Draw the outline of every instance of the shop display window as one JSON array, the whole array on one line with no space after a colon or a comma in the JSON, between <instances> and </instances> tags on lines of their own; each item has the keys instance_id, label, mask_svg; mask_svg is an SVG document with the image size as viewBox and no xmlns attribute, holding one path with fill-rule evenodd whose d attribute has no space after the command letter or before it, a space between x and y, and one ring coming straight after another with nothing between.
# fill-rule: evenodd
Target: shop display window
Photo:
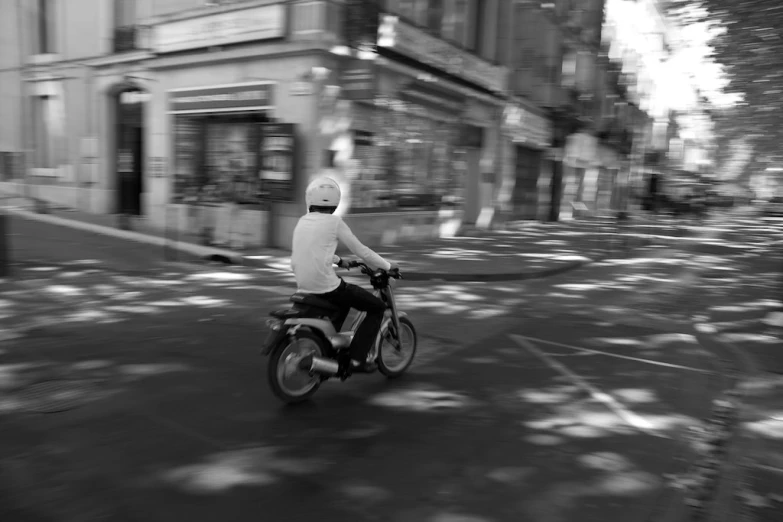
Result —
<instances>
[{"instance_id":1,"label":"shop display window","mask_svg":"<svg viewBox=\"0 0 783 522\"><path fill-rule=\"evenodd\" d=\"M464 198L463 191L466 175L465 150L455 146L457 121L431 118L427 110L400 100L379 100L374 107L357 105L355 109L354 134L364 137L354 142L354 164L348 177L351 183L350 213L399 210L435 210L447 207L460 207Z\"/></svg>"},{"instance_id":2,"label":"shop display window","mask_svg":"<svg viewBox=\"0 0 783 522\"><path fill-rule=\"evenodd\" d=\"M174 146L175 158L172 202L210 204L233 203L245 205L257 205L259 201L259 184L257 162L258 125L254 121L213 118L202 118L177 116L174 125Z\"/></svg>"}]
</instances>

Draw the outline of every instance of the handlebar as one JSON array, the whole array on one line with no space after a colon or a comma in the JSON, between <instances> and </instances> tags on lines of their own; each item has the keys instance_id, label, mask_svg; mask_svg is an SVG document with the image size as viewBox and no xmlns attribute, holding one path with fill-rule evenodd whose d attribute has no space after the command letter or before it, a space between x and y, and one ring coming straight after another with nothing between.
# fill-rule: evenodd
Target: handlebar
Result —
<instances>
[{"instance_id":1,"label":"handlebar","mask_svg":"<svg viewBox=\"0 0 783 522\"><path fill-rule=\"evenodd\" d=\"M374 270L366 264L362 262L354 260L351 260L343 265L345 269L349 270L352 268L360 268L362 273L371 277L377 274L386 274L395 279L404 279L398 268L393 268L387 271L382 269Z\"/></svg>"}]
</instances>

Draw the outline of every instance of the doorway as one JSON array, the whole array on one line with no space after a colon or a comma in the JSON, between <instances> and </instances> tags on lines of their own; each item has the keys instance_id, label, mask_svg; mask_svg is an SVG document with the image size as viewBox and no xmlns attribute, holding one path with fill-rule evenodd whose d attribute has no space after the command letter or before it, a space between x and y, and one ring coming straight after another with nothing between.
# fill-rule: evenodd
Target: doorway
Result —
<instances>
[{"instance_id":1,"label":"doorway","mask_svg":"<svg viewBox=\"0 0 783 522\"><path fill-rule=\"evenodd\" d=\"M541 170L542 153L537 150L517 145L516 149L515 172L515 182L512 199L513 205L513 219L533 220L538 217L538 182Z\"/></svg>"},{"instance_id":2,"label":"doorway","mask_svg":"<svg viewBox=\"0 0 783 522\"><path fill-rule=\"evenodd\" d=\"M116 207L117 213L135 216L141 216L143 212L142 195L144 191L144 169L145 161L144 144L146 104L149 96L146 92L136 88L130 88L120 92L116 99L116 152L117 198Z\"/></svg>"}]
</instances>

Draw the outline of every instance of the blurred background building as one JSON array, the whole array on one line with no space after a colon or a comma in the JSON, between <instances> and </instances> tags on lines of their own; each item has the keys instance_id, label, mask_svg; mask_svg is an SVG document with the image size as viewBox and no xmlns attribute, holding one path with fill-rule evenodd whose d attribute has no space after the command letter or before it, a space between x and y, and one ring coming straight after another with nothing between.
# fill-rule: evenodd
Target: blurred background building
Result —
<instances>
[{"instance_id":1,"label":"blurred background building","mask_svg":"<svg viewBox=\"0 0 783 522\"><path fill-rule=\"evenodd\" d=\"M709 163L709 117L693 84L676 66L669 40L671 29L653 0L558 0L551 2L511 0L396 0L361 2L348 0L232 1L176 0L5 0L0 25L0 144L3 192L24 194L84 212L135 216L149 225L197 235L204 241L246 248L265 245L288 246L294 224L304 210L303 191L309 179L327 167L345 188L346 200L340 211L363 239L372 244L451 234L466 226L485 227L508 220L556 220L614 211L636 203L654 177L703 172Z\"/></svg>"}]
</instances>

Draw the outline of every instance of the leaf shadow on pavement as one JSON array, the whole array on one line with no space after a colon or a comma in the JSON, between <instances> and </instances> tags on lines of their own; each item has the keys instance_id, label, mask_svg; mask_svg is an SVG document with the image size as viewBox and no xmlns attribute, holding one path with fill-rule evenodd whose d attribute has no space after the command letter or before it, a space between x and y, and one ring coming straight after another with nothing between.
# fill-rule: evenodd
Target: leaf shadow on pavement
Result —
<instances>
[{"instance_id":1,"label":"leaf shadow on pavement","mask_svg":"<svg viewBox=\"0 0 783 522\"><path fill-rule=\"evenodd\" d=\"M263 403L255 389L264 376L247 351L247 332L235 336L227 326L259 312L223 296L234 295L242 276L164 273L154 279L87 270L32 279L34 291L51 299L53 320L32 330L17 350L7 349L17 362L3 367L4 419L27 426L27 456L42 470L53 466L44 456L59 455L69 473L52 475L69 484L74 498L108 498L73 509L93 509L141 520L244 518L262 509L304 520L317 506L324 520L343 520L347 516L370 520L461 520L525 519L559 521L575 510L595 512L595 518L629 503L640 512L650 508L662 485L659 453L685 450L677 432L698 415L668 413L657 391L638 384L652 376L631 366L617 371L610 391L635 409L657 418L672 440L634 432L580 392L563 386L543 367L502 342L480 362L473 353L439 365L434 373L424 368L399 382L350 382L343 386L328 384L315 403L293 410ZM30 384L55 379L67 380L72 387L56 389L32 398L23 393ZM607 381L589 356L577 363L587 381ZM61 415L30 418L36 408L60 400ZM11 466L17 487L34 484L36 472L18 481L19 467ZM662 348L667 342L646 340L633 345ZM595 341L606 348L607 333ZM26 298L13 293L6 300Z\"/></svg>"},{"instance_id":2,"label":"leaf shadow on pavement","mask_svg":"<svg viewBox=\"0 0 783 522\"><path fill-rule=\"evenodd\" d=\"M673 472L672 455L686 460L689 448L682 434L686 426L697 424L702 405L692 404L679 413L680 405L664 405L658 391L633 385L643 379L662 378L659 372L618 373L614 388L606 390L656 424L657 434L640 433L577 387L562 382L519 354L526 361L522 369L509 364L502 371L486 363L469 372L412 375L404 382L330 391L308 408L281 411L263 447L246 448L242 454L219 452L208 454L198 462L159 471L155 477L186 494L216 496L222 507L244 497L243 488L265 486L256 492L272 512L282 509L288 499L307 496L308 505L288 508L288 514L305 516L316 504L325 520L344 518L390 520L449 520L448 516L474 517L469 520L571 520L578 509L580 520L598 520L615 510L633 510L641 515L650 512L664 485L663 474ZM269 449L295 469L279 470L275 460L261 458ZM603 380L603 376L582 372L587 380ZM519 388L520 377L530 387ZM307 468L307 477L295 470ZM455 361L445 367L467 363Z\"/></svg>"},{"instance_id":3,"label":"leaf shadow on pavement","mask_svg":"<svg viewBox=\"0 0 783 522\"><path fill-rule=\"evenodd\" d=\"M507 340L487 340L487 350L453 356L435 366L423 366L396 383L374 380L328 383L313 403L290 410L268 400L262 370L251 347L263 330L247 331L266 315L255 300L254 278L245 271L219 270L132 277L84 266L31 272L32 286L3 293L4 327L32 321L23 341L1 347L9 363L0 367L3 398L0 416L27 437L8 442L23 458L4 459L3 472L17 492L49 473L44 494L27 503L70 506L60 520L86 520L77 514L93 511L107 520L253 520L262 512L272 519L310 520L316 511L322 520L477 521L522 520L540 521L628 519L647 514L664 499L665 475L683 468L694 451L684 432L699 423L708 405L709 375L692 376L614 359L608 376L604 356L540 347L655 428L651 434L635 429L601 403ZM685 338L656 331L625 335L612 320L617 298L609 289L633 296L680 283L678 269L687 268L688 260L648 261L642 274L631 261L609 260L606 269L629 268L619 274L556 280L553 285L423 284L401 287L402 307L417 314L459 318L465 330L474 329L483 308L518 318L532 329L540 314L557 321L551 309L578 311L587 303L603 310L600 318L591 315L565 323L585 330L582 347L657 361L704 355ZM57 415L35 415L35 402L24 402L24 388L51 379L68 380L80 386L40 391L39 404L72 401L80 407ZM55 493L64 485L76 502ZM285 300L290 287L282 280L279 296Z\"/></svg>"}]
</instances>

